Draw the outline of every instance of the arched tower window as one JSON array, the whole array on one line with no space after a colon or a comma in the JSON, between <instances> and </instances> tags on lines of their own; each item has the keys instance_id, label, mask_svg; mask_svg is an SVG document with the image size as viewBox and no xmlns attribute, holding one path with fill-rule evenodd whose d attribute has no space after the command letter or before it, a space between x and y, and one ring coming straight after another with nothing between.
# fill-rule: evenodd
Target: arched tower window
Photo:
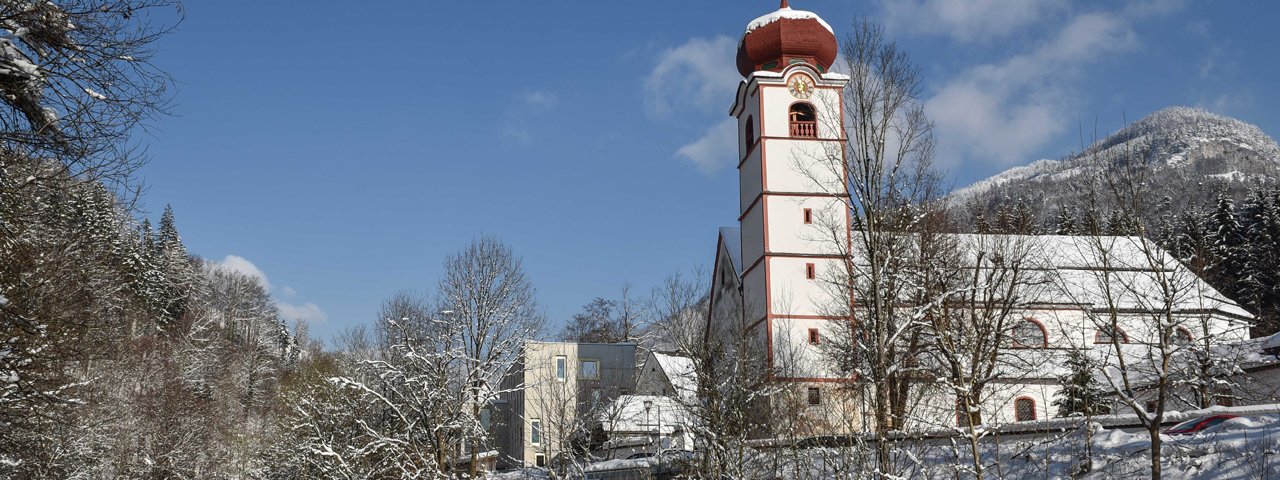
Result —
<instances>
[{"instance_id":1,"label":"arched tower window","mask_svg":"<svg viewBox=\"0 0 1280 480\"><path fill-rule=\"evenodd\" d=\"M817 138L816 115L813 105L806 102L797 102L790 107L789 115L790 123L790 136L797 138Z\"/></svg>"},{"instance_id":2,"label":"arched tower window","mask_svg":"<svg viewBox=\"0 0 1280 480\"><path fill-rule=\"evenodd\" d=\"M756 142L755 127L753 117L748 116L745 123L745 130L743 138L745 143L744 148L744 154L750 151Z\"/></svg>"}]
</instances>

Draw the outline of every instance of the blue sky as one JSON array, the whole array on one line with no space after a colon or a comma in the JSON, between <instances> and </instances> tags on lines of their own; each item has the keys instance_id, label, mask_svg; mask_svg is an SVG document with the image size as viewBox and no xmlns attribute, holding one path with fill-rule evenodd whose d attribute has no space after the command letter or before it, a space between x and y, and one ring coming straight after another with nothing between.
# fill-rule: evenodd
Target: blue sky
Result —
<instances>
[{"instance_id":1,"label":"blue sky","mask_svg":"<svg viewBox=\"0 0 1280 480\"><path fill-rule=\"evenodd\" d=\"M149 187L143 202L153 218L172 203L185 241L194 253L264 275L286 314L306 320L319 338L374 319L380 301L400 289L430 291L444 257L483 233L499 236L522 256L553 330L594 296L615 296L626 281L643 293L669 273L711 263L716 228L736 221L735 141L724 124L738 77L732 63L736 44L747 22L777 7L771 0L680 2L306 2L189 2L180 30L158 43L155 62L178 80L173 116L157 120L141 139L152 160L139 174ZM1081 135L1105 134L1165 106L1193 105L1254 123L1273 136L1280 133L1280 105L1273 92L1280 74L1280 39L1269 30L1280 15L1280 3L1235 1L1191 2L1153 0L1129 3L1003 0L797 1L791 6L817 12L841 34L857 14L876 18L923 69L925 106L937 123L939 162L956 187L1037 158L1056 158L1079 148Z\"/></svg>"}]
</instances>

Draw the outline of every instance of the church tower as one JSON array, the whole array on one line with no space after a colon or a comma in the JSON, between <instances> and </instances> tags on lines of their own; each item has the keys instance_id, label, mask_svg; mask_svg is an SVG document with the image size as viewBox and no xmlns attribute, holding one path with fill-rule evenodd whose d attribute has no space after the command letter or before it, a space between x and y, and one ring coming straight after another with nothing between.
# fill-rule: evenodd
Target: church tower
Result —
<instances>
[{"instance_id":1,"label":"church tower","mask_svg":"<svg viewBox=\"0 0 1280 480\"><path fill-rule=\"evenodd\" d=\"M783 380L818 383L837 379L834 373L821 366L819 346L831 332L831 297L822 279L843 268L841 258L849 239L849 222L844 155L842 91L849 77L829 71L837 56L837 40L830 26L814 13L791 9L784 0L778 10L758 18L748 25L737 52L737 67L743 76L730 114L738 120L740 197L737 279L741 289L742 320L749 331L765 338L769 363Z\"/></svg>"}]
</instances>

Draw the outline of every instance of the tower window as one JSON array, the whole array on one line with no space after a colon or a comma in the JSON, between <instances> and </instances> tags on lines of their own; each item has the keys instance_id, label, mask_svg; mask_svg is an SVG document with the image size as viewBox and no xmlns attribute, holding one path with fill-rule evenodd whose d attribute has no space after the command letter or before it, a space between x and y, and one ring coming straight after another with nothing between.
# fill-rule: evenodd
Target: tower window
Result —
<instances>
[{"instance_id":1,"label":"tower window","mask_svg":"<svg viewBox=\"0 0 1280 480\"><path fill-rule=\"evenodd\" d=\"M816 115L813 105L805 102L799 102L792 105L789 112L790 124L790 136L797 138L817 138L816 123Z\"/></svg>"},{"instance_id":2,"label":"tower window","mask_svg":"<svg viewBox=\"0 0 1280 480\"><path fill-rule=\"evenodd\" d=\"M806 278L811 280L816 278L816 267L814 263L807 263L805 269L806 267Z\"/></svg>"},{"instance_id":3,"label":"tower window","mask_svg":"<svg viewBox=\"0 0 1280 480\"><path fill-rule=\"evenodd\" d=\"M812 406L821 405L821 397L820 388L815 387L808 388L807 396L808 404Z\"/></svg>"},{"instance_id":4,"label":"tower window","mask_svg":"<svg viewBox=\"0 0 1280 480\"><path fill-rule=\"evenodd\" d=\"M818 329L814 328L810 328L808 331L808 335L809 343L813 345L818 345L820 342L820 333Z\"/></svg>"},{"instance_id":5,"label":"tower window","mask_svg":"<svg viewBox=\"0 0 1280 480\"><path fill-rule=\"evenodd\" d=\"M813 219L812 209L806 207L803 211L803 224L811 224Z\"/></svg>"},{"instance_id":6,"label":"tower window","mask_svg":"<svg viewBox=\"0 0 1280 480\"><path fill-rule=\"evenodd\" d=\"M753 118L749 115L745 123L745 130L743 138L745 142L744 149L744 155L748 152L750 152L756 142L755 127Z\"/></svg>"}]
</instances>

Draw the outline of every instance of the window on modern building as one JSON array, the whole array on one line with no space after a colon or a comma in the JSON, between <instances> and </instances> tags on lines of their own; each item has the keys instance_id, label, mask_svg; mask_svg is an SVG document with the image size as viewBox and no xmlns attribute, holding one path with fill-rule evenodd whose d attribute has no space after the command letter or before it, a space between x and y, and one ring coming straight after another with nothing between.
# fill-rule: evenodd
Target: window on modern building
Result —
<instances>
[{"instance_id":1,"label":"window on modern building","mask_svg":"<svg viewBox=\"0 0 1280 480\"><path fill-rule=\"evenodd\" d=\"M540 445L542 441L541 434L542 436L542 427L540 419L531 419L530 436L530 443L534 445Z\"/></svg>"},{"instance_id":2,"label":"window on modern building","mask_svg":"<svg viewBox=\"0 0 1280 480\"><path fill-rule=\"evenodd\" d=\"M813 218L812 209L806 207L803 211L803 224L812 224Z\"/></svg>"},{"instance_id":3,"label":"window on modern building","mask_svg":"<svg viewBox=\"0 0 1280 480\"><path fill-rule=\"evenodd\" d=\"M1031 318L1027 318L1017 324L1010 333L1011 346L1014 348L1047 348L1047 334L1043 326L1037 321Z\"/></svg>"},{"instance_id":4,"label":"window on modern building","mask_svg":"<svg viewBox=\"0 0 1280 480\"><path fill-rule=\"evenodd\" d=\"M816 125L816 115L813 105L805 102L799 102L792 105L790 109L790 136L801 138L817 138Z\"/></svg>"},{"instance_id":5,"label":"window on modern building","mask_svg":"<svg viewBox=\"0 0 1280 480\"><path fill-rule=\"evenodd\" d=\"M745 143L744 150L744 154L751 151L756 141L754 121L752 117L749 115L745 123L745 131L743 136Z\"/></svg>"},{"instance_id":6,"label":"window on modern building","mask_svg":"<svg viewBox=\"0 0 1280 480\"><path fill-rule=\"evenodd\" d=\"M816 267L814 263L806 263L806 278L811 280L816 278Z\"/></svg>"},{"instance_id":7,"label":"window on modern building","mask_svg":"<svg viewBox=\"0 0 1280 480\"><path fill-rule=\"evenodd\" d=\"M1036 420L1035 402L1032 398L1022 397L1015 400L1015 420L1019 422L1030 421Z\"/></svg>"},{"instance_id":8,"label":"window on modern building","mask_svg":"<svg viewBox=\"0 0 1280 480\"><path fill-rule=\"evenodd\" d=\"M815 387L809 387L808 390L807 400L809 405L814 406L821 404L821 393L819 388Z\"/></svg>"},{"instance_id":9,"label":"window on modern building","mask_svg":"<svg viewBox=\"0 0 1280 480\"><path fill-rule=\"evenodd\" d=\"M1111 326L1105 326L1098 329L1095 334L1095 343L1100 344L1107 344L1115 342L1122 343L1128 343L1129 341L1126 333L1121 329L1117 327L1113 329Z\"/></svg>"},{"instance_id":10,"label":"window on modern building","mask_svg":"<svg viewBox=\"0 0 1280 480\"><path fill-rule=\"evenodd\" d=\"M811 345L818 345L820 342L820 334L819 329L815 328L809 328L808 331L808 340Z\"/></svg>"},{"instance_id":11,"label":"window on modern building","mask_svg":"<svg viewBox=\"0 0 1280 480\"><path fill-rule=\"evenodd\" d=\"M566 356L555 356L556 380L565 380L567 377L567 360Z\"/></svg>"},{"instance_id":12,"label":"window on modern building","mask_svg":"<svg viewBox=\"0 0 1280 480\"><path fill-rule=\"evenodd\" d=\"M579 378L590 380L597 380L600 378L599 363L597 360L581 360L580 363Z\"/></svg>"},{"instance_id":13,"label":"window on modern building","mask_svg":"<svg viewBox=\"0 0 1280 480\"><path fill-rule=\"evenodd\" d=\"M535 466L540 467L545 467L546 465L545 456L542 454L535 454Z\"/></svg>"},{"instance_id":14,"label":"window on modern building","mask_svg":"<svg viewBox=\"0 0 1280 480\"><path fill-rule=\"evenodd\" d=\"M1176 345L1190 345L1193 341L1191 334L1186 328L1180 327L1176 327L1172 336L1172 343Z\"/></svg>"}]
</instances>

